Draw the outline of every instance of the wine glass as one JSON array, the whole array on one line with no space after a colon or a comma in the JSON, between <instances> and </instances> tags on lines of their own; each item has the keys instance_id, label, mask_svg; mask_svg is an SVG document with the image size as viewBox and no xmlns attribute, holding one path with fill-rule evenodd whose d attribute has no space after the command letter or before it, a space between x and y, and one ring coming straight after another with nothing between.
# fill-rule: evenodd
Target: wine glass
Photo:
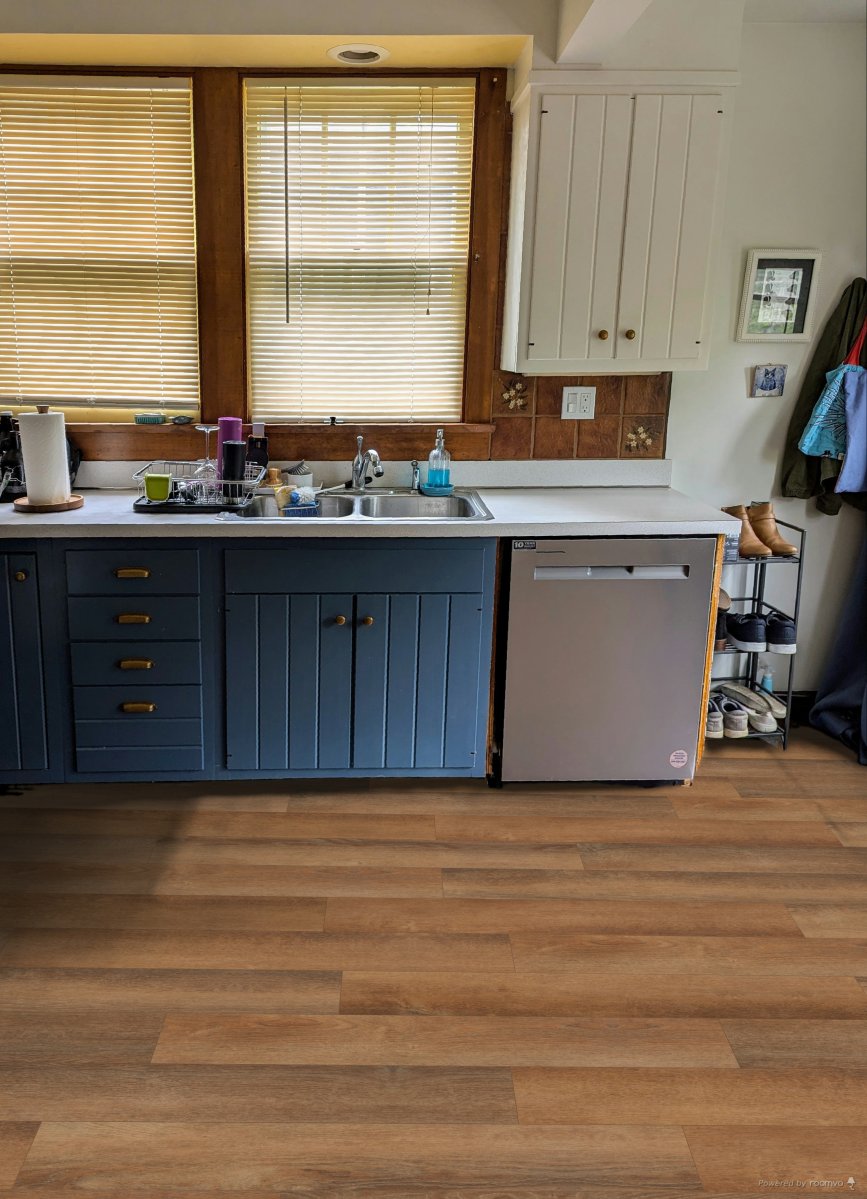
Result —
<instances>
[{"instance_id":1,"label":"wine glass","mask_svg":"<svg viewBox=\"0 0 867 1199\"><path fill-rule=\"evenodd\" d=\"M211 434L218 431L218 425L199 424L194 427L205 435L205 456L200 465L195 472L195 477L211 480L218 478L218 469L215 460L210 457L210 440Z\"/></svg>"}]
</instances>

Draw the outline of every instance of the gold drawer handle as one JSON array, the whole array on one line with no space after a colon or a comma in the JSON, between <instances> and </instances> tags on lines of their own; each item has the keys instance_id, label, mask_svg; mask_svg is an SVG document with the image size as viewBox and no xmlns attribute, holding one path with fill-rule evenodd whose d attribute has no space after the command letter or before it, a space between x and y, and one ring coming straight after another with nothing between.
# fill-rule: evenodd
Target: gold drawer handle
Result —
<instances>
[{"instance_id":1,"label":"gold drawer handle","mask_svg":"<svg viewBox=\"0 0 867 1199\"><path fill-rule=\"evenodd\" d=\"M153 668L155 664L152 660L142 659L123 659L118 662L119 669L124 670L148 670Z\"/></svg>"},{"instance_id":2,"label":"gold drawer handle","mask_svg":"<svg viewBox=\"0 0 867 1199\"><path fill-rule=\"evenodd\" d=\"M142 614L135 614L125 613L119 614L116 618L116 622L122 625L141 624L145 625L150 623L151 619L150 615Z\"/></svg>"},{"instance_id":3,"label":"gold drawer handle","mask_svg":"<svg viewBox=\"0 0 867 1199\"><path fill-rule=\"evenodd\" d=\"M114 572L115 577L119 579L146 579L150 577L150 570L145 568L116 568Z\"/></svg>"},{"instance_id":4,"label":"gold drawer handle","mask_svg":"<svg viewBox=\"0 0 867 1199\"><path fill-rule=\"evenodd\" d=\"M365 626L372 626L374 623L374 617L368 615L363 618L361 623Z\"/></svg>"},{"instance_id":5,"label":"gold drawer handle","mask_svg":"<svg viewBox=\"0 0 867 1199\"><path fill-rule=\"evenodd\" d=\"M154 713L157 709L157 705L153 702L125 702L120 705L121 709L124 713Z\"/></svg>"},{"instance_id":6,"label":"gold drawer handle","mask_svg":"<svg viewBox=\"0 0 867 1199\"><path fill-rule=\"evenodd\" d=\"M347 623L347 619L344 615L339 615L334 618L335 625L342 626Z\"/></svg>"}]
</instances>

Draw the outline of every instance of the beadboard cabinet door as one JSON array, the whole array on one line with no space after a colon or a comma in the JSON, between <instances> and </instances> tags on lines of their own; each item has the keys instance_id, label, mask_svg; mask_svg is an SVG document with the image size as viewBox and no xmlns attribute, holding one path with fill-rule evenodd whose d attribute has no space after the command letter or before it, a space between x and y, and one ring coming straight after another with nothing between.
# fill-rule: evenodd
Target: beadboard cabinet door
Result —
<instances>
[{"instance_id":1,"label":"beadboard cabinet door","mask_svg":"<svg viewBox=\"0 0 867 1199\"><path fill-rule=\"evenodd\" d=\"M707 302L724 108L720 94L566 92L534 92L516 115L516 140L526 161L515 173L512 187L526 194L513 196L504 324L503 367L532 374L621 373L704 368L707 364Z\"/></svg>"},{"instance_id":2,"label":"beadboard cabinet door","mask_svg":"<svg viewBox=\"0 0 867 1199\"><path fill-rule=\"evenodd\" d=\"M483 594L395 594L348 595L274 594L230 595L226 607L226 702L227 770L263 773L410 774L420 771L472 773L479 756Z\"/></svg>"},{"instance_id":3,"label":"beadboard cabinet door","mask_svg":"<svg viewBox=\"0 0 867 1199\"><path fill-rule=\"evenodd\" d=\"M3 682L0 688L0 778L7 772L21 773L21 781L38 781L38 772L49 769L43 644L40 623L39 584L36 553L3 552L0 556L0 678Z\"/></svg>"}]
</instances>

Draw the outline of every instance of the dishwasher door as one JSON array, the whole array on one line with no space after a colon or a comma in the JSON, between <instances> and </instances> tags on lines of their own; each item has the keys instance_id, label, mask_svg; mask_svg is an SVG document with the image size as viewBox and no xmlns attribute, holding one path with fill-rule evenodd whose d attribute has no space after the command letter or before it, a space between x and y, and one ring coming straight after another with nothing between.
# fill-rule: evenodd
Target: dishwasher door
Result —
<instances>
[{"instance_id":1,"label":"dishwasher door","mask_svg":"<svg viewBox=\"0 0 867 1199\"><path fill-rule=\"evenodd\" d=\"M703 722L702 702L716 538L679 538L673 537L512 541L502 758L502 780L684 780L694 774L698 740Z\"/></svg>"}]
</instances>

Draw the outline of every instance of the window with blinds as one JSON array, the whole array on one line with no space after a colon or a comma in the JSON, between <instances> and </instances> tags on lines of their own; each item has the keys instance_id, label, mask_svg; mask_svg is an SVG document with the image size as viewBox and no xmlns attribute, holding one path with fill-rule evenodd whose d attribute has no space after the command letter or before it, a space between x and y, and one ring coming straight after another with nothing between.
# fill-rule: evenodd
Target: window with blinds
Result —
<instances>
[{"instance_id":1,"label":"window with blinds","mask_svg":"<svg viewBox=\"0 0 867 1199\"><path fill-rule=\"evenodd\" d=\"M461 420L475 95L474 80L339 79L247 82L245 92L247 231L247 282L252 418L261 420L320 421L332 416L362 422L453 421Z\"/></svg>"},{"instance_id":2,"label":"window with blinds","mask_svg":"<svg viewBox=\"0 0 867 1199\"><path fill-rule=\"evenodd\" d=\"M101 408L196 410L198 405L198 363L191 99L190 81L0 76L0 404L49 402L54 406L97 406Z\"/></svg>"}]
</instances>

